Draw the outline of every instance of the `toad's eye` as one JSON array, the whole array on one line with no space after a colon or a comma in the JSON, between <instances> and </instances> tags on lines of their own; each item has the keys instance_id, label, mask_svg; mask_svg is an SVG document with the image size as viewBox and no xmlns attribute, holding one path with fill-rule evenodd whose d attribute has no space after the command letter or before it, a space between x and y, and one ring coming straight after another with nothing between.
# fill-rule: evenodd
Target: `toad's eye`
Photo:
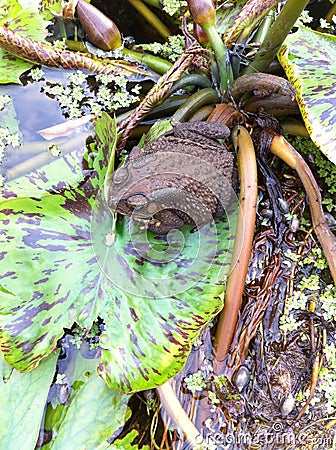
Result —
<instances>
[{"instance_id":1,"label":"toad's eye","mask_svg":"<svg viewBox=\"0 0 336 450\"><path fill-rule=\"evenodd\" d=\"M138 207L142 207L148 204L149 200L146 194L140 192L138 193L139 192L131 194L128 196L123 198L122 200L125 200L130 207L134 208Z\"/></svg>"},{"instance_id":2,"label":"toad's eye","mask_svg":"<svg viewBox=\"0 0 336 450\"><path fill-rule=\"evenodd\" d=\"M121 168L116 170L112 175L112 182L115 184L119 185L125 182L126 182L129 177L129 172L127 168L125 167L121 167Z\"/></svg>"}]
</instances>

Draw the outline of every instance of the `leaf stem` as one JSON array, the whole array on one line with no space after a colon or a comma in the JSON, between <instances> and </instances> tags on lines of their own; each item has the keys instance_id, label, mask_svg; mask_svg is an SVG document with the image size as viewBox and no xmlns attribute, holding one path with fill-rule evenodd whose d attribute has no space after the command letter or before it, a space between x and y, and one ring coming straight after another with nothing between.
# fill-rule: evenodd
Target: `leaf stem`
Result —
<instances>
[{"instance_id":1,"label":"leaf stem","mask_svg":"<svg viewBox=\"0 0 336 450\"><path fill-rule=\"evenodd\" d=\"M250 64L244 72L246 74L256 72L266 72L269 66L269 65L276 55L279 48L285 39L298 18L308 3L309 0L287 0L280 13L276 19L273 25L269 30L261 46L254 59L253 63Z\"/></svg>"},{"instance_id":2,"label":"leaf stem","mask_svg":"<svg viewBox=\"0 0 336 450\"><path fill-rule=\"evenodd\" d=\"M220 79L220 84L222 95L227 90L229 78L232 82L232 73L230 69L229 77L226 69L227 59L227 53L226 48L214 24L204 24L202 26L207 36L214 51L219 73Z\"/></svg>"},{"instance_id":3,"label":"leaf stem","mask_svg":"<svg viewBox=\"0 0 336 450\"><path fill-rule=\"evenodd\" d=\"M174 114L171 119L172 122L183 122L195 112L202 106L219 102L218 96L215 90L211 88L205 88L190 96L183 104Z\"/></svg>"},{"instance_id":4,"label":"leaf stem","mask_svg":"<svg viewBox=\"0 0 336 450\"><path fill-rule=\"evenodd\" d=\"M156 389L160 398L161 403L167 411L172 419L182 430L186 438L195 450L202 448L200 444L204 441L200 433L191 421L180 403L173 389L170 381L168 381L161 386Z\"/></svg>"},{"instance_id":5,"label":"leaf stem","mask_svg":"<svg viewBox=\"0 0 336 450\"><path fill-rule=\"evenodd\" d=\"M157 8L160 8L161 10L162 7L159 0L144 0L144 2L148 4Z\"/></svg>"},{"instance_id":6,"label":"leaf stem","mask_svg":"<svg viewBox=\"0 0 336 450\"><path fill-rule=\"evenodd\" d=\"M123 48L122 53L126 56L141 63L145 64L149 67L156 72L160 74L164 74L172 65L170 62L160 57L145 53L132 50L131 49Z\"/></svg>"},{"instance_id":7,"label":"leaf stem","mask_svg":"<svg viewBox=\"0 0 336 450\"><path fill-rule=\"evenodd\" d=\"M214 366L215 372L219 375L223 372L224 360L230 348L242 300L243 291L250 257L254 232L254 226L256 218L256 206L258 191L256 158L253 143L249 133L244 127L238 126L233 130L232 135L233 142L238 155L238 163L241 186L240 193L240 206L238 214L237 226L231 265L231 272L228 279L226 287L224 308L220 316L215 338L215 343Z\"/></svg>"},{"instance_id":8,"label":"leaf stem","mask_svg":"<svg viewBox=\"0 0 336 450\"><path fill-rule=\"evenodd\" d=\"M146 20L164 39L168 38L171 34L170 30L169 30L155 14L140 0L128 0L131 5L143 16Z\"/></svg>"},{"instance_id":9,"label":"leaf stem","mask_svg":"<svg viewBox=\"0 0 336 450\"><path fill-rule=\"evenodd\" d=\"M62 38L63 39L67 40L67 34L64 22L62 18L58 18L58 22L60 34Z\"/></svg>"},{"instance_id":10,"label":"leaf stem","mask_svg":"<svg viewBox=\"0 0 336 450\"><path fill-rule=\"evenodd\" d=\"M281 159L292 168L296 170L306 191L309 200L309 204L313 226L318 239L322 247L325 256L328 263L331 274L334 281L336 284L336 237L331 231L326 220L322 206L322 201L319 187L309 167L301 156L282 136L275 136L272 141L270 148L270 151Z\"/></svg>"}]
</instances>

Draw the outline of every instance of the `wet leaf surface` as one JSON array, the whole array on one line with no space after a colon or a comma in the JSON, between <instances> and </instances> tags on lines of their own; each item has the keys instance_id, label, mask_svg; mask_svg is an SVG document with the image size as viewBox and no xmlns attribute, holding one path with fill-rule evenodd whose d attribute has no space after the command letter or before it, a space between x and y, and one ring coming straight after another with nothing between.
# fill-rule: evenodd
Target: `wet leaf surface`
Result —
<instances>
[{"instance_id":1,"label":"wet leaf surface","mask_svg":"<svg viewBox=\"0 0 336 450\"><path fill-rule=\"evenodd\" d=\"M89 350L89 343L84 343L78 348L72 343L69 334L63 341L63 348L66 348L66 357L61 357L58 362L58 372L56 380L49 393L48 404L42 428L46 437L51 436L51 440L42 447L46 450L52 450L68 448L82 448L95 449L102 444L102 448L108 448L108 442L119 429L121 429L130 413L126 411L129 395L110 390L97 373L97 367L99 360L99 351Z\"/></svg>"}]
</instances>

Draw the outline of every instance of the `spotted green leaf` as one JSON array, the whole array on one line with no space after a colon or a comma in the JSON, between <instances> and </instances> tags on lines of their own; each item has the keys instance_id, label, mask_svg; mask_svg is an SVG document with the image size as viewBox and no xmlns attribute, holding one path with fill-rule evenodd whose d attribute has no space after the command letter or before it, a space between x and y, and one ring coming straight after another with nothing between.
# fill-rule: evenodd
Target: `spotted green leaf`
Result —
<instances>
[{"instance_id":1,"label":"spotted green leaf","mask_svg":"<svg viewBox=\"0 0 336 450\"><path fill-rule=\"evenodd\" d=\"M61 16L63 7L63 1L61 0L41 0L42 6L42 11L45 17L49 19L50 19L55 15L57 15Z\"/></svg>"},{"instance_id":2,"label":"spotted green leaf","mask_svg":"<svg viewBox=\"0 0 336 450\"><path fill-rule=\"evenodd\" d=\"M38 2L35 2L35 5L26 0L22 0L19 2L16 0L8 0L6 3L6 13L0 16L0 26L4 26L6 24L10 30L22 35L28 36L33 39L38 41L42 41L45 39L47 32L46 28L50 23L43 18L38 9ZM31 68L34 64L21 60L1 49L1 38L0 40L0 83L20 83L20 78L21 74Z\"/></svg>"},{"instance_id":3,"label":"spotted green leaf","mask_svg":"<svg viewBox=\"0 0 336 450\"><path fill-rule=\"evenodd\" d=\"M11 188L11 183L6 187L0 207L0 235L2 239L0 254L0 283L5 291L0 293L0 344L7 362L22 371L32 370L55 348L64 328L70 328L74 322L87 329L98 316L104 321L104 330L101 338L102 356L98 371L112 389L130 392L158 386L177 373L183 367L197 333L223 308L222 295L230 264L236 213L236 207L214 225L205 226L198 232L193 232L187 227L173 235L163 236L148 235L129 219L119 220L115 227L112 216L105 203L103 188L107 164L106 156L114 147L110 131L115 129L106 114L100 121L99 137L105 141L82 156L76 151L77 163L70 168L78 175L78 182L70 186L66 184L58 165L60 180L57 188L37 197L17 195L15 191L20 182ZM30 174L22 180L28 185L40 178L48 181L48 174L54 175L51 162L47 167L35 171L34 176ZM66 159L63 164L68 165L72 160Z\"/></svg>"},{"instance_id":4,"label":"spotted green leaf","mask_svg":"<svg viewBox=\"0 0 336 450\"><path fill-rule=\"evenodd\" d=\"M113 295L114 301L109 312L109 320L105 322L106 327L101 337L102 361L98 371L112 389L121 389L127 391L136 391L158 386L181 370L190 352L192 343L201 330L221 309L224 303L221 297L230 265L236 210L234 206L227 218L217 222L215 226L206 226L197 233L190 233L190 227L184 227L183 234L177 233L176 239L172 235L169 242L165 236L150 235L148 244L142 237L140 230L135 229L130 236L131 223L128 219L118 223L115 230L116 236L114 245L104 249L98 231L103 234L105 227L107 234L111 223L102 213L91 223L95 249L103 271L112 284L105 283L102 287L104 298Z\"/></svg>"},{"instance_id":5,"label":"spotted green leaf","mask_svg":"<svg viewBox=\"0 0 336 450\"><path fill-rule=\"evenodd\" d=\"M336 138L336 92L335 83L336 61L336 36L320 33L300 25L298 31L289 35L286 39L278 54L279 60L285 71L290 82L297 92L297 99L302 116L312 140L331 161L336 164L335 142Z\"/></svg>"}]
</instances>

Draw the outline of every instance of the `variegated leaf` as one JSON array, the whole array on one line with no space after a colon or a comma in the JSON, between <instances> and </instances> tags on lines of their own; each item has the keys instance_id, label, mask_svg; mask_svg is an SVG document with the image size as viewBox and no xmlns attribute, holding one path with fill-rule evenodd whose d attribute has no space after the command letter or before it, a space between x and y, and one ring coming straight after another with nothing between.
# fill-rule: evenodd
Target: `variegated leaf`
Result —
<instances>
[{"instance_id":1,"label":"variegated leaf","mask_svg":"<svg viewBox=\"0 0 336 450\"><path fill-rule=\"evenodd\" d=\"M6 187L1 205L0 217L2 242L0 256L0 271L3 290L0 294L0 342L6 360L20 370L27 371L32 369L55 348L64 328L70 328L75 321L83 327L89 327L98 316L104 321L105 329L101 338L103 353L99 371L111 388L130 392L160 385L180 370L190 352L192 343L201 328L207 324L222 307L222 293L229 268L235 227L236 207L214 226L209 225L192 234L188 226L175 235L165 236L146 235L129 219L118 221L114 229L113 218L104 201L103 187L107 164L106 160L107 148L113 149L113 132L115 128L106 114L98 124L97 131L102 143L94 148L91 154L81 155L78 150L62 161L67 166L77 161L70 167L76 181L70 187L62 177L61 167L57 164L60 180L55 185L58 189L36 196L19 196L15 191L22 193L24 183L28 193L31 182L34 192L36 180L47 182L49 172L54 178L53 162Z\"/></svg>"},{"instance_id":2,"label":"variegated leaf","mask_svg":"<svg viewBox=\"0 0 336 450\"><path fill-rule=\"evenodd\" d=\"M317 32L305 27L300 26L297 32L289 35L280 49L278 56L281 63L291 84L297 91L297 99L302 116L312 140L331 161L336 164L336 153L335 149L336 131L336 90L335 86L336 58L336 36Z\"/></svg>"},{"instance_id":3,"label":"variegated leaf","mask_svg":"<svg viewBox=\"0 0 336 450\"><path fill-rule=\"evenodd\" d=\"M8 0L6 3L7 14L0 16L0 27L7 23L9 29L16 32L27 36L38 41L43 41L47 34L46 28L51 23L45 20L38 10L38 2L35 2L35 5L31 5L26 1ZM31 68L33 64L18 58L1 49L1 38L0 41L0 83L21 83L19 78L21 74Z\"/></svg>"}]
</instances>

